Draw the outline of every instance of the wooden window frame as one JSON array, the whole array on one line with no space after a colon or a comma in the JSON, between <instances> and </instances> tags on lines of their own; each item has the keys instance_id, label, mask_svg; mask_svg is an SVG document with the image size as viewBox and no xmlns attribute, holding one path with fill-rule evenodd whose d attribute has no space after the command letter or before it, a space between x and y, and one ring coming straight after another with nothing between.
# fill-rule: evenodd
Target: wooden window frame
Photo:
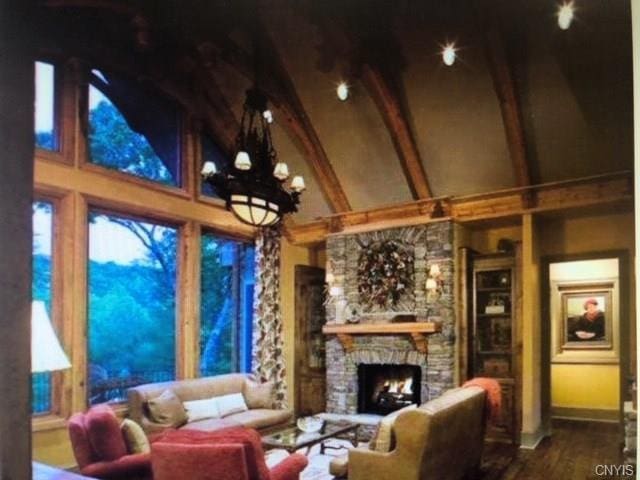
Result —
<instances>
[{"instance_id":1,"label":"wooden window frame","mask_svg":"<svg viewBox=\"0 0 640 480\"><path fill-rule=\"evenodd\" d=\"M72 348L70 340L70 326L66 320L68 313L68 307L65 301L65 296L68 292L64 266L65 258L66 229L65 220L68 216L69 212L68 204L63 193L51 190L36 188L33 202L45 202L52 205L52 235L51 250L52 254L51 275L51 319L63 349L70 355ZM51 372L51 407L49 411L41 414L32 414L32 427L34 431L46 430L52 428L57 428L65 424L65 419L70 415L70 390L72 369Z\"/></svg>"},{"instance_id":2,"label":"wooden window frame","mask_svg":"<svg viewBox=\"0 0 640 480\"><path fill-rule=\"evenodd\" d=\"M234 299L233 326L234 355L233 362L234 369L232 373L241 372L242 360L243 349L241 334L242 333L241 324L242 298L241 285L242 267L247 252L243 250L236 255L234 259L233 273L231 280L231 288ZM198 312L197 320L194 330L195 343L193 346L195 367L196 365L195 376L200 377L202 376L199 366L201 357L200 345L201 323L201 306L199 301L197 306ZM201 225L200 232L200 247L203 236L212 235L222 240L235 242L245 249L251 244L247 239L241 239L228 234L220 233L213 229ZM200 290L202 257L200 249L199 256L199 266L198 293Z\"/></svg>"},{"instance_id":3,"label":"wooden window frame","mask_svg":"<svg viewBox=\"0 0 640 480\"><path fill-rule=\"evenodd\" d=\"M79 118L83 139L84 147L78 157L79 165L81 169L92 171L116 180L136 184L146 188L170 194L182 198L192 198L192 172L188 165L190 157L187 153L190 149L187 138L188 122L185 112L180 109L176 103L176 110L178 117L178 126L176 134L179 160L180 179L179 186L166 185L154 180L120 171L91 162L88 144L89 119L88 98L91 84L89 80L90 69L84 69L82 73L83 80L78 86L78 92L81 107L79 114Z\"/></svg>"},{"instance_id":4,"label":"wooden window frame","mask_svg":"<svg viewBox=\"0 0 640 480\"><path fill-rule=\"evenodd\" d=\"M184 336L182 306L179 298L182 293L182 273L181 260L182 246L185 229L185 223L157 215L152 213L144 215L134 213L124 212L117 206L104 202L89 202L86 210L87 234L86 241L88 246L90 234L88 216L92 214L112 216L144 223L152 223L161 226L175 229L177 237L176 252L176 264L174 320L175 335L174 344L174 354L175 358L174 369L174 380L180 380L185 378L183 361L182 357L184 350L182 346ZM89 399L88 378L89 352L88 344L89 314L88 290L89 280L88 264L90 260L89 255L89 248L87 247L85 258L85 283L86 319L85 346L86 370L85 375L87 387L85 393L86 405L90 407ZM109 405L114 407L117 411L126 412L126 401L120 402L108 402Z\"/></svg>"}]
</instances>

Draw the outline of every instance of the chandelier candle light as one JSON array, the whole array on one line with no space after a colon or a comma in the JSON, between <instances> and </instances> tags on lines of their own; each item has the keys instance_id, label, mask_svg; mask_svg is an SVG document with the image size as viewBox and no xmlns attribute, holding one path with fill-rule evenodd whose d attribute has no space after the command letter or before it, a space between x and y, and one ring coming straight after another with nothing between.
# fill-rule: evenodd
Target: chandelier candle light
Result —
<instances>
[{"instance_id":1,"label":"chandelier candle light","mask_svg":"<svg viewBox=\"0 0 640 480\"><path fill-rule=\"evenodd\" d=\"M203 177L213 188L219 197L225 200L227 209L233 212L239 220L253 226L264 227L276 224L287 214L297 211L300 195L306 188L303 176L294 176L288 189L283 185L290 175L287 163L277 161L277 154L273 146L269 125L273 122L272 112L267 108L267 98L259 89L253 88L247 91L239 133L236 138L236 151L234 165L226 171L220 171L212 161L205 162L201 172Z\"/></svg>"}]
</instances>

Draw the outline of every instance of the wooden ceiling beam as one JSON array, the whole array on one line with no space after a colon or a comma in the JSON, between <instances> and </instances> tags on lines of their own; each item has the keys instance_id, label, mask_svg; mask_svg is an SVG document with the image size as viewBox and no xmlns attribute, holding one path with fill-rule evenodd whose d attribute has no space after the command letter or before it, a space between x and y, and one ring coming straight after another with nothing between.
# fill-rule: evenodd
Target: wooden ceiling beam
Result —
<instances>
[{"instance_id":1,"label":"wooden ceiling beam","mask_svg":"<svg viewBox=\"0 0 640 480\"><path fill-rule=\"evenodd\" d=\"M513 169L516 185L520 187L531 185L530 165L527 157L526 140L524 132L521 109L518 100L512 72L506 54L503 38L493 14L488 6L477 5L477 9L481 22L483 32L485 52L494 87L495 92L499 101L507 143Z\"/></svg>"},{"instance_id":2,"label":"wooden ceiling beam","mask_svg":"<svg viewBox=\"0 0 640 480\"><path fill-rule=\"evenodd\" d=\"M393 227L428 223L448 219L463 223L469 223L490 220L517 218L522 215L575 209L601 205L631 204L633 197L633 173L626 171L579 179L552 183L535 186L521 187L483 194L465 196L436 198L415 201L371 210L345 213L332 216L306 224L287 226L287 237L292 244L309 245L324 241L329 234L353 233Z\"/></svg>"},{"instance_id":3,"label":"wooden ceiling beam","mask_svg":"<svg viewBox=\"0 0 640 480\"><path fill-rule=\"evenodd\" d=\"M396 151L405 176L414 199L426 199L432 197L427 178L417 145L408 120L398 96L392 87L391 83L379 69L366 63L361 67L361 80L377 107L383 119Z\"/></svg>"}]
</instances>

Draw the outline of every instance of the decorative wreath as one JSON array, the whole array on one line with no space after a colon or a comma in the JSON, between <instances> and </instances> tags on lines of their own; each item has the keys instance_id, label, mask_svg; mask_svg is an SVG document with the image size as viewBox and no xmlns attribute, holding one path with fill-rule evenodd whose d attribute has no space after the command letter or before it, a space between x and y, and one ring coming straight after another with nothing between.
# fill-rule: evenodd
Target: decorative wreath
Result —
<instances>
[{"instance_id":1,"label":"decorative wreath","mask_svg":"<svg viewBox=\"0 0 640 480\"><path fill-rule=\"evenodd\" d=\"M358 289L361 303L369 305L374 304L382 308L389 306L395 306L405 292L410 291L413 285L413 277L414 259L412 253L403 245L395 241L387 241L377 242L364 246L358 261Z\"/></svg>"}]
</instances>

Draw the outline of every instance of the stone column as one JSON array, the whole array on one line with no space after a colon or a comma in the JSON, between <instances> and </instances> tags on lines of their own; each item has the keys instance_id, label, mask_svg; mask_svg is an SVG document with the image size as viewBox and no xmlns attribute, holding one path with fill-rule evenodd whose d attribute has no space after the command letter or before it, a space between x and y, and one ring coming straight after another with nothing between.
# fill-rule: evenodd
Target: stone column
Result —
<instances>
[{"instance_id":1,"label":"stone column","mask_svg":"<svg viewBox=\"0 0 640 480\"><path fill-rule=\"evenodd\" d=\"M33 21L29 1L21 2L2 0L0 4L0 167L0 283L0 480L22 480L31 478L30 340L32 227L31 222L31 208L33 185L33 160L34 138L33 116L34 94L34 60L27 41L29 31L24 22Z\"/></svg>"}]
</instances>

